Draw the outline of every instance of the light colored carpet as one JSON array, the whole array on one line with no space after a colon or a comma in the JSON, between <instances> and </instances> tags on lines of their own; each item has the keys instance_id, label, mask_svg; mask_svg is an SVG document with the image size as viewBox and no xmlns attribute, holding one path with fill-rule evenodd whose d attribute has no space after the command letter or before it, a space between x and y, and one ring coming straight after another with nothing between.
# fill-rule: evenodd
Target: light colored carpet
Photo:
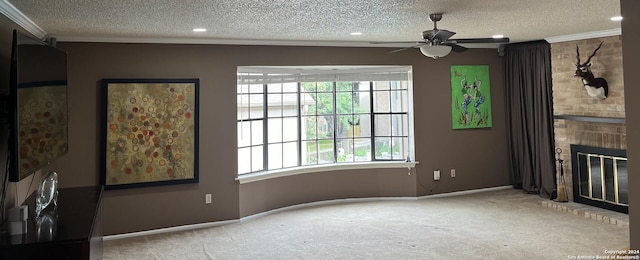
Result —
<instances>
[{"instance_id":1,"label":"light colored carpet","mask_svg":"<svg viewBox=\"0 0 640 260\"><path fill-rule=\"evenodd\" d=\"M614 250L627 248L629 244L629 228L596 221L564 212L542 207L538 196L523 194L520 190L506 189L460 196L409 201L385 201L342 203L325 206L318 206L279 212L245 222L210 228L108 241L104 242L104 259L322 259L568 259L572 256L606 256L605 250Z\"/></svg>"}]
</instances>

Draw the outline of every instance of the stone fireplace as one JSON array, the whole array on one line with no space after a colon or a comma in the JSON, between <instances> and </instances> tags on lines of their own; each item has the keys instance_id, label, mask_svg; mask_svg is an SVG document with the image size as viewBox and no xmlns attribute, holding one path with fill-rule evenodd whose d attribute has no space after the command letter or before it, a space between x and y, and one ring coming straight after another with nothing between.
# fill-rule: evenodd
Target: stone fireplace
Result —
<instances>
[{"instance_id":1,"label":"stone fireplace","mask_svg":"<svg viewBox=\"0 0 640 260\"><path fill-rule=\"evenodd\" d=\"M613 168L609 168L614 161L610 155L604 154L605 157L597 157L595 152L589 152L572 159L572 145L604 149L627 150L625 114L621 36L608 36L588 39L552 42L551 47L555 146L563 151L555 158L564 160L564 177L566 191L570 201L588 204L583 201L583 194L600 196L605 195L604 202L611 198L615 201L613 181ZM605 100L599 101L594 99L587 94L579 78L574 77L576 58L576 45L580 47L581 52L589 53L597 47L604 40L602 47L591 60L593 64L591 68L595 76L605 78L609 86L609 95ZM585 170L593 169L591 178L583 176L574 176L572 170L575 166ZM624 169L624 177L618 175L619 179L626 178L626 164L616 158L616 163L625 164L616 169ZM617 202L624 202L626 194L621 194L619 185ZM597 179L598 170L606 174ZM558 184L562 183L558 173ZM557 164L557 173L561 172ZM593 161L593 165L587 163Z\"/></svg>"}]
</instances>

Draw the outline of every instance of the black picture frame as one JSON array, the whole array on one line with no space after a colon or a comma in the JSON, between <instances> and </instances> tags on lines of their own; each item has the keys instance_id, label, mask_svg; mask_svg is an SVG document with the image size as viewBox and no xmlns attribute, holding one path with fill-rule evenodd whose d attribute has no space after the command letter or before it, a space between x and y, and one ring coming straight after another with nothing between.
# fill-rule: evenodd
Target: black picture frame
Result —
<instances>
[{"instance_id":1,"label":"black picture frame","mask_svg":"<svg viewBox=\"0 0 640 260\"><path fill-rule=\"evenodd\" d=\"M183 79L102 79L102 85L101 156L101 172L100 181L105 190L191 183L199 182L198 163L199 101L199 78L185 78Z\"/></svg>"}]
</instances>

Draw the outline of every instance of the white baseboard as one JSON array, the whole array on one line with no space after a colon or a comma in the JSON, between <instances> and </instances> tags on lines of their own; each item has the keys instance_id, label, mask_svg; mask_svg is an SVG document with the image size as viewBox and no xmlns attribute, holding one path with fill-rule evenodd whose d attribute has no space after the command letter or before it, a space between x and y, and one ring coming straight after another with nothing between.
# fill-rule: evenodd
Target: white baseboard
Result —
<instances>
[{"instance_id":1,"label":"white baseboard","mask_svg":"<svg viewBox=\"0 0 640 260\"><path fill-rule=\"evenodd\" d=\"M483 192L496 191L508 189L512 189L514 187L509 185L510 186L502 186L486 188L470 190L461 191L453 192L438 194L422 196L418 197L417 199L433 199L438 198L449 197L467 195Z\"/></svg>"},{"instance_id":2,"label":"white baseboard","mask_svg":"<svg viewBox=\"0 0 640 260\"><path fill-rule=\"evenodd\" d=\"M495 187L478 189L430 195L418 197L386 197L364 198L354 198L338 199L323 201L313 202L289 206L247 216L239 219L204 223L157 229L152 230L105 236L103 238L104 241L115 240L135 237L190 230L220 226L231 224L242 223L280 212L311 207L333 205L347 203L369 202L376 201L412 201L426 199L434 199L438 198L459 196L473 194L483 192L496 191L508 189L512 189L512 186L501 186Z\"/></svg>"},{"instance_id":3,"label":"white baseboard","mask_svg":"<svg viewBox=\"0 0 640 260\"><path fill-rule=\"evenodd\" d=\"M221 226L230 224L239 223L239 220L235 219L235 220L220 221L204 223L195 224L187 225L165 228L156 229L152 230L136 232L104 236L103 239L105 241L129 238L143 236L159 234L173 232L184 231L212 227Z\"/></svg>"}]
</instances>

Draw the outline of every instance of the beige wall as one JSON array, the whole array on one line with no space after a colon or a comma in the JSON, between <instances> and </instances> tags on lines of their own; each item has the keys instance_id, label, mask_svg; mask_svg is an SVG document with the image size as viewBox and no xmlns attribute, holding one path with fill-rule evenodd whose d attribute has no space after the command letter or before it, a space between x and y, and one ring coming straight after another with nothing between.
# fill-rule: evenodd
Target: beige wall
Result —
<instances>
[{"instance_id":1,"label":"beige wall","mask_svg":"<svg viewBox=\"0 0 640 260\"><path fill-rule=\"evenodd\" d=\"M388 55L389 49L371 48L294 47L149 44L60 43L57 45L69 53L69 77L70 143L69 154L53 165L59 172L60 186L67 187L94 185L98 183L99 162L100 80L104 78L179 78L192 77L200 79L200 180L198 184L191 184L106 191L103 198L105 234L114 234L189 224L233 219L289 205L330 199L360 197L413 196L508 185L503 75L502 60L495 50L477 49L436 60L425 58L417 49ZM237 173L235 93L236 89L236 67L251 65L391 65L413 65L414 79L416 159L421 163L408 176L407 169L387 169L327 172L280 178L239 185L235 179ZM493 120L493 128L472 130L451 130L449 65L485 64L490 65ZM443 169L443 179L437 183L432 180L433 169ZM204 193L213 193L213 205L204 205ZM448 177L448 170L455 167L458 175L455 179Z\"/></svg>"},{"instance_id":2,"label":"beige wall","mask_svg":"<svg viewBox=\"0 0 640 260\"><path fill-rule=\"evenodd\" d=\"M606 37L556 43L551 44L551 49L554 115L583 115L588 116L625 118L625 92L623 80L622 47L621 36ZM564 169L567 192L570 201L573 201L573 191L571 155L570 145L574 144L607 148L627 149L626 124L586 122L560 119L554 119L555 146L561 148L563 152L559 159L564 159ZM599 101L589 96L584 88L580 78L574 77L576 58L576 46L580 47L581 63L584 63L601 42L604 42L602 46L591 60L593 76L606 78L609 88L609 95L605 100Z\"/></svg>"},{"instance_id":3,"label":"beige wall","mask_svg":"<svg viewBox=\"0 0 640 260\"><path fill-rule=\"evenodd\" d=\"M640 16L636 10L640 10L640 1L632 0L621 0L621 13L624 18L622 22L623 46L624 60L623 61L625 74L624 77L626 102L625 102L627 130L630 134L627 138L627 146L629 181L629 187L639 187L640 183L640 176L635 176L640 173L640 133L640 102L637 100L640 95L640 88L636 87L638 81L636 73L640 70L640 51L637 46L640 46L640 35L637 33L640 28ZM631 188L629 190L630 195L629 202L630 235L631 249L640 249L640 190Z\"/></svg>"}]
</instances>

